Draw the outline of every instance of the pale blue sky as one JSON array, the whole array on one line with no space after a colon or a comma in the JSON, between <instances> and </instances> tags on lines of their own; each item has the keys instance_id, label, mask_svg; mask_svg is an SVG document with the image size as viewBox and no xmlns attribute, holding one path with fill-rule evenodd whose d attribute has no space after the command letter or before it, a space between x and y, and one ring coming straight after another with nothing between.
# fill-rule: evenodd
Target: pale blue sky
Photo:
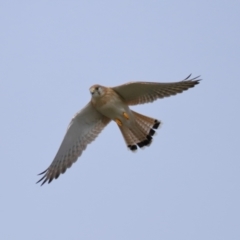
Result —
<instances>
[{"instance_id":1,"label":"pale blue sky","mask_svg":"<svg viewBox=\"0 0 240 240\"><path fill-rule=\"evenodd\" d=\"M1 133L0 143L2 170L0 176L1 187L0 200L0 239L9 240L95 239L100 240L216 240L240 240L240 126L239 106L240 72L240 1L179 1L175 0L161 1L129 1L0 1L0 85ZM202 75L203 82L183 94L132 108L139 112L161 120L163 124L151 146L134 154L128 150L115 123L111 123L87 149L73 166L56 180L41 187L34 183L40 178L36 175L46 169L54 158L72 116L90 101L89 87L97 83L107 86L113 86L136 80L165 82L181 80L191 73L195 76Z\"/></svg>"}]
</instances>

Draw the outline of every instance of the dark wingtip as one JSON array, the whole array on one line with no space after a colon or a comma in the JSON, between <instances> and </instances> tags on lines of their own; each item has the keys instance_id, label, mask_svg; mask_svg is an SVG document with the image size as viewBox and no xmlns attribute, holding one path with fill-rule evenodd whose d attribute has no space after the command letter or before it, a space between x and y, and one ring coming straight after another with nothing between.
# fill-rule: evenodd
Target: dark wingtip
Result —
<instances>
[{"instance_id":1,"label":"dark wingtip","mask_svg":"<svg viewBox=\"0 0 240 240\"><path fill-rule=\"evenodd\" d=\"M45 174L41 179L36 182L36 184L42 181L43 181L41 184L41 186L45 184L47 181L49 185L50 182L51 183L54 178L55 177L52 177L48 178Z\"/></svg>"},{"instance_id":2,"label":"dark wingtip","mask_svg":"<svg viewBox=\"0 0 240 240\"><path fill-rule=\"evenodd\" d=\"M191 73L183 80L187 80L191 77L192 73Z\"/></svg>"},{"instance_id":3,"label":"dark wingtip","mask_svg":"<svg viewBox=\"0 0 240 240\"><path fill-rule=\"evenodd\" d=\"M52 176L48 181L48 184L52 182L53 178ZM46 178L46 180L47 180L47 179Z\"/></svg>"},{"instance_id":4,"label":"dark wingtip","mask_svg":"<svg viewBox=\"0 0 240 240\"><path fill-rule=\"evenodd\" d=\"M47 180L47 179L45 175L41 178L41 179L36 182L36 184L40 183L43 179L44 180L41 184L41 187Z\"/></svg>"},{"instance_id":5,"label":"dark wingtip","mask_svg":"<svg viewBox=\"0 0 240 240\"><path fill-rule=\"evenodd\" d=\"M199 84L199 82L203 79L200 79L201 75L199 75L195 77L190 79L190 77L193 75L191 74L187 76L183 81L194 81L195 84Z\"/></svg>"},{"instance_id":6,"label":"dark wingtip","mask_svg":"<svg viewBox=\"0 0 240 240\"><path fill-rule=\"evenodd\" d=\"M38 174L39 175L41 175L47 172L48 169L46 169L46 170Z\"/></svg>"},{"instance_id":7,"label":"dark wingtip","mask_svg":"<svg viewBox=\"0 0 240 240\"><path fill-rule=\"evenodd\" d=\"M48 169L46 169L46 170L38 174L39 175L45 174L44 175L44 176L36 182L36 184L40 183L42 180L43 182L42 181L41 186L47 181L46 173ZM43 181L43 180L44 180L45 181Z\"/></svg>"},{"instance_id":8,"label":"dark wingtip","mask_svg":"<svg viewBox=\"0 0 240 240\"><path fill-rule=\"evenodd\" d=\"M35 183L37 184L41 182L41 186L47 182L48 184L52 182L53 180L58 178L60 175L61 174L66 173L64 172L68 169L65 167L61 168L63 169L59 169L55 171L54 171L49 168L42 172L43 173L37 174L40 175L45 174ZM133 145L131 150L134 150L134 146ZM70 166L72 165L68 165L68 167Z\"/></svg>"}]
</instances>

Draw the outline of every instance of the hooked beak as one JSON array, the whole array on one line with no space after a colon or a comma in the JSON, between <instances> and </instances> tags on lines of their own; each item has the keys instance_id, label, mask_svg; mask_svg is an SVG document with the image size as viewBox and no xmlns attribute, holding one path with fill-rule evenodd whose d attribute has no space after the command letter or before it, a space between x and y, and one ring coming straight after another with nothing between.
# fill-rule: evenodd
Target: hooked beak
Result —
<instances>
[{"instance_id":1,"label":"hooked beak","mask_svg":"<svg viewBox=\"0 0 240 240\"><path fill-rule=\"evenodd\" d=\"M91 88L90 89L90 93L93 94L95 89L93 87Z\"/></svg>"}]
</instances>

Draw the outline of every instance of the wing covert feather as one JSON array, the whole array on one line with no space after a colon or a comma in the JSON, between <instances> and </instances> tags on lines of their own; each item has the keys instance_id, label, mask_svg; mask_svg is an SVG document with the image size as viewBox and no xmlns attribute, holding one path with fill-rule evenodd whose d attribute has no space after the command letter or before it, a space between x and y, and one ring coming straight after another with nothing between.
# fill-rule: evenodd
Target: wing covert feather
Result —
<instances>
[{"instance_id":1,"label":"wing covert feather","mask_svg":"<svg viewBox=\"0 0 240 240\"><path fill-rule=\"evenodd\" d=\"M147 103L152 102L160 98L162 98L170 96L175 95L191 88L198 84L201 79L199 79L200 76L190 79L191 74L188 77L181 81L177 82L164 83L150 82L132 82L115 87L113 87L113 90L119 94L128 105L134 105Z\"/></svg>"},{"instance_id":2,"label":"wing covert feather","mask_svg":"<svg viewBox=\"0 0 240 240\"><path fill-rule=\"evenodd\" d=\"M65 172L67 168L70 168L71 166L78 158L82 153L82 151L86 149L87 145L93 141L107 124L111 121L100 113L92 106L90 101L85 108L84 108L75 115L71 121L68 127L65 135L57 153L54 159L49 167L43 172L38 175L43 174L43 176L37 183L42 181L42 186L47 180L49 184L54 178L58 178L60 174Z\"/></svg>"}]
</instances>

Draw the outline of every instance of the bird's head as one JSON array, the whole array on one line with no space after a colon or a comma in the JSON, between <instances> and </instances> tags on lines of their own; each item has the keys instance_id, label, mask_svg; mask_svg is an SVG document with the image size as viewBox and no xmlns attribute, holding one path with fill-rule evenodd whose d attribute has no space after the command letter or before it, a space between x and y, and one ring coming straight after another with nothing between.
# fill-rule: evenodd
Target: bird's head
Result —
<instances>
[{"instance_id":1,"label":"bird's head","mask_svg":"<svg viewBox=\"0 0 240 240\"><path fill-rule=\"evenodd\" d=\"M104 95L105 91L103 86L97 85L92 85L94 86L90 87L90 89L89 89L92 96L93 97L100 97Z\"/></svg>"}]
</instances>

